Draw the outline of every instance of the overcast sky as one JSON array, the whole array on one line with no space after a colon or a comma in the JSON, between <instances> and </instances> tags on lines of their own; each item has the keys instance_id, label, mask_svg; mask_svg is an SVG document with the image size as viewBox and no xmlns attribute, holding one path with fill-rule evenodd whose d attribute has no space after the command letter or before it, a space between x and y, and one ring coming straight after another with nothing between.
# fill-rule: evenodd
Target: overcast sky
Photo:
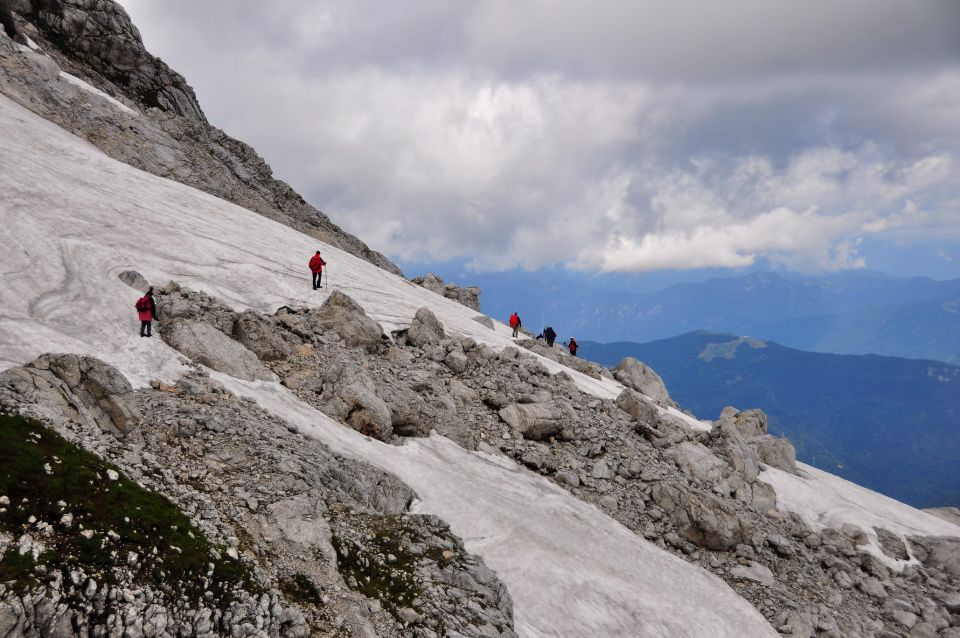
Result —
<instances>
[{"instance_id":1,"label":"overcast sky","mask_svg":"<svg viewBox=\"0 0 960 638\"><path fill-rule=\"evenodd\" d=\"M898 274L960 274L960 1L951 0L809 0L794 3L763 0L407 0L398 3L373 0L123 0L150 49L187 77L212 123L254 146L283 178L336 221L374 247L405 263L463 260L479 270L557 266L601 272L749 266L759 260L803 272L879 266Z\"/></svg>"}]
</instances>

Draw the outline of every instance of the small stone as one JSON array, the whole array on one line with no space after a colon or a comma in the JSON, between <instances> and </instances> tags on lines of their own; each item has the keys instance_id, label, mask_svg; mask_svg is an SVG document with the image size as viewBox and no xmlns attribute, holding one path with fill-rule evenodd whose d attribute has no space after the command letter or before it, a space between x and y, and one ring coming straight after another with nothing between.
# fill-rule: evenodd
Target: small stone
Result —
<instances>
[{"instance_id":1,"label":"small stone","mask_svg":"<svg viewBox=\"0 0 960 638\"><path fill-rule=\"evenodd\" d=\"M116 481L119 479L119 475L115 470L109 469L106 471L108 478L112 481Z\"/></svg>"}]
</instances>

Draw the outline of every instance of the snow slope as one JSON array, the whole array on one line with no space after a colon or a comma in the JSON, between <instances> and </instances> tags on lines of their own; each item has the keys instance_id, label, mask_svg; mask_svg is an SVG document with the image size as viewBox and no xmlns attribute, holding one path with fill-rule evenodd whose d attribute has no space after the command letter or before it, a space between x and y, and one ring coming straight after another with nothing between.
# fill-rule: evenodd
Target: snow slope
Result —
<instances>
[{"instance_id":1,"label":"snow slope","mask_svg":"<svg viewBox=\"0 0 960 638\"><path fill-rule=\"evenodd\" d=\"M138 386L154 379L174 380L183 370L179 355L158 339L139 339L133 304L138 295L116 278L121 271L134 268L156 283L171 280L208 292L238 309L249 308L270 312L282 305L320 304L325 293L311 291L304 263L318 247L331 265L332 285L357 300L386 330L407 326L418 308L428 304L451 331L470 336L498 348L512 343L505 325L492 331L472 320L476 313L371 265L260 216L193 189L142 172L108 158L93 147L0 96L0 218L5 250L0 253L0 369L21 364L46 351L94 354L119 368ZM375 442L329 420L273 384L245 384L219 375L226 384L341 451L397 474L420 494L419 510L446 518L472 551L481 555L499 573L514 596L519 633L528 638L600 636L776 636L760 614L719 579L668 554L555 486L503 459L468 452L438 436L398 448ZM616 397L621 386L608 380L598 381L565 369L587 390L599 396ZM557 371L561 366L545 359L543 364Z\"/></svg>"},{"instance_id":2,"label":"snow slope","mask_svg":"<svg viewBox=\"0 0 960 638\"><path fill-rule=\"evenodd\" d=\"M830 527L838 530L845 524L855 525L863 530L869 538L868 550L895 570L917 560L899 561L891 558L882 552L875 528L884 528L904 538L908 536L960 536L960 527L947 521L803 463L797 463L802 476L796 476L769 466L758 477L773 486L777 494L778 507L798 514L814 531Z\"/></svg>"}]
</instances>

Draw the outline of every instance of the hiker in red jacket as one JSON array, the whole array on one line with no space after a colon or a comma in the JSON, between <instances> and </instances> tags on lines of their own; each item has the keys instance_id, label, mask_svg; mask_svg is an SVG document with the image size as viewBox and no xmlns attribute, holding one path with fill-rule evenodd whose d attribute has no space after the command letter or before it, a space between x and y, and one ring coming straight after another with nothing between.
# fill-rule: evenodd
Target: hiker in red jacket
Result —
<instances>
[{"instance_id":1,"label":"hiker in red jacket","mask_svg":"<svg viewBox=\"0 0 960 638\"><path fill-rule=\"evenodd\" d=\"M153 295L153 288L150 287L146 294L136 302L135 307L138 312L138 316L141 323L140 334L141 337L152 337L152 321L158 319L158 315L155 301Z\"/></svg>"},{"instance_id":2,"label":"hiker in red jacket","mask_svg":"<svg viewBox=\"0 0 960 638\"><path fill-rule=\"evenodd\" d=\"M575 357L577 356L578 345L574 338L570 337L568 344L568 348L571 355Z\"/></svg>"},{"instance_id":3,"label":"hiker in red jacket","mask_svg":"<svg viewBox=\"0 0 960 638\"><path fill-rule=\"evenodd\" d=\"M323 268L327 263L321 258L320 251L317 251L315 255L310 260L308 264L313 276L313 289L316 290L322 287L322 272Z\"/></svg>"},{"instance_id":4,"label":"hiker in red jacket","mask_svg":"<svg viewBox=\"0 0 960 638\"><path fill-rule=\"evenodd\" d=\"M515 338L518 337L519 330L522 324L518 313L514 312L509 319L509 324L513 331L511 335Z\"/></svg>"}]
</instances>

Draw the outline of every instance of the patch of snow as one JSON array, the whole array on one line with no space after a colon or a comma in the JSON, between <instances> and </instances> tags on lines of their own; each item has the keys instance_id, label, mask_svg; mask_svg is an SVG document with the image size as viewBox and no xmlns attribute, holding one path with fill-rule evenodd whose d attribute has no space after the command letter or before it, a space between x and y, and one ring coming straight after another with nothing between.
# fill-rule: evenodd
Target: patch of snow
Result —
<instances>
[{"instance_id":1,"label":"patch of snow","mask_svg":"<svg viewBox=\"0 0 960 638\"><path fill-rule=\"evenodd\" d=\"M93 86L83 80L63 71L60 71L59 77L76 86L83 90L102 98L121 110L130 115L139 116L139 113L108 94Z\"/></svg>"},{"instance_id":2,"label":"patch of snow","mask_svg":"<svg viewBox=\"0 0 960 638\"><path fill-rule=\"evenodd\" d=\"M960 527L947 521L803 463L796 463L801 475L797 476L769 466L761 472L759 479L775 487L778 509L797 513L815 532L830 527L838 530L845 524L851 524L863 529L869 540L866 549L897 571L917 560L903 561L892 559L882 552L875 528L884 528L904 539L908 536L960 536Z\"/></svg>"},{"instance_id":3,"label":"patch of snow","mask_svg":"<svg viewBox=\"0 0 960 638\"><path fill-rule=\"evenodd\" d=\"M532 473L501 457L469 452L441 436L410 440L398 447L369 438L339 424L295 397L289 390L273 382L245 382L210 370L211 375L233 393L256 400L263 408L297 426L304 434L319 439L340 454L364 460L397 476L418 493L415 511L441 516L463 540L468 551L479 554L507 585L515 604L515 626L520 635L528 638L602 636L607 637L686 636L777 636L759 612L717 577L670 554L638 536L594 507L577 499L539 475Z\"/></svg>"}]
</instances>

